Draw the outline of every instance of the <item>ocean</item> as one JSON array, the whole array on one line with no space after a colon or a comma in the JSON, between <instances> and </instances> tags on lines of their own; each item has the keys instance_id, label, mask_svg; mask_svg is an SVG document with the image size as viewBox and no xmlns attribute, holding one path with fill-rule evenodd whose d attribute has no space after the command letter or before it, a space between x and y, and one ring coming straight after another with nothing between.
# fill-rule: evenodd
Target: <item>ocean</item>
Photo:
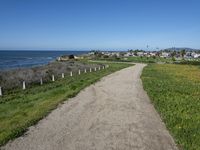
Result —
<instances>
[{"instance_id":1,"label":"ocean","mask_svg":"<svg viewBox=\"0 0 200 150\"><path fill-rule=\"evenodd\" d=\"M0 51L0 70L4 70L16 68L20 68L37 66L47 64L52 61L56 59L58 57L62 55L71 55L69 54L77 55L84 54L88 52L89 51L12 51L8 50L10 51Z\"/></svg>"}]
</instances>

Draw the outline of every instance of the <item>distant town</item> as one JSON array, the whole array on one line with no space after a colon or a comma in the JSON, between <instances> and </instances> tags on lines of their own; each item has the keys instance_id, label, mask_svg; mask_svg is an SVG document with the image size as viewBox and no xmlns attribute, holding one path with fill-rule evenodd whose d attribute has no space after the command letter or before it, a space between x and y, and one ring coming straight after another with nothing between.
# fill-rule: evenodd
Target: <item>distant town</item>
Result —
<instances>
[{"instance_id":1,"label":"distant town","mask_svg":"<svg viewBox=\"0 0 200 150\"><path fill-rule=\"evenodd\" d=\"M119 57L119 58L122 57L153 57L168 58L172 58L176 60L185 59L189 60L192 59L199 59L200 57L200 50L196 50L190 49L186 48L188 49L176 49L178 50L168 49L156 51L152 51L138 50L129 50L125 52L124 50L123 52L117 51L106 51L108 52L97 50L93 50L87 54L91 56L93 55L96 55L103 58L116 57L116 58Z\"/></svg>"},{"instance_id":2,"label":"distant town","mask_svg":"<svg viewBox=\"0 0 200 150\"><path fill-rule=\"evenodd\" d=\"M88 53L77 56L73 55L64 55L57 58L57 61L61 61L76 60L88 59L93 60L101 60L118 61L122 61L150 63L161 63L159 62L166 63L172 63L195 64L199 64L200 62L200 50L196 50L187 48L185 49L178 48L174 49L167 49L156 51L149 51L141 50L135 49L137 50L119 51L110 51L92 50L88 52Z\"/></svg>"}]
</instances>

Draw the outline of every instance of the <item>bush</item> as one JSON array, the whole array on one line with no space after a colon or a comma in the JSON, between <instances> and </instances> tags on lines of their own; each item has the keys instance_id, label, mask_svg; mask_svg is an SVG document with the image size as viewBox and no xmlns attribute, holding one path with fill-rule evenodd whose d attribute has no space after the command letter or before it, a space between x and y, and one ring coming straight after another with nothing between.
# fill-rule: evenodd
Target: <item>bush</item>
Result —
<instances>
[{"instance_id":1,"label":"bush","mask_svg":"<svg viewBox=\"0 0 200 150\"><path fill-rule=\"evenodd\" d=\"M179 64L183 64L192 65L200 65L200 61L190 61L184 60L180 62L179 63Z\"/></svg>"},{"instance_id":2,"label":"bush","mask_svg":"<svg viewBox=\"0 0 200 150\"><path fill-rule=\"evenodd\" d=\"M4 90L10 90L16 88L16 87L21 88L22 86L22 82L25 81L26 81L27 86L30 86L31 84L35 84L39 83L41 78L43 79L43 82L47 82L51 80L52 75L56 76L54 77L56 78L60 78L62 73L64 73L67 75L71 74L69 73L71 72L69 71L78 72L78 69L84 70L85 68L88 69L93 66L91 65L76 61L68 61L66 62L53 62L47 65L37 67L29 68L21 68L10 70L4 71L0 71L0 86L3 87Z\"/></svg>"}]
</instances>

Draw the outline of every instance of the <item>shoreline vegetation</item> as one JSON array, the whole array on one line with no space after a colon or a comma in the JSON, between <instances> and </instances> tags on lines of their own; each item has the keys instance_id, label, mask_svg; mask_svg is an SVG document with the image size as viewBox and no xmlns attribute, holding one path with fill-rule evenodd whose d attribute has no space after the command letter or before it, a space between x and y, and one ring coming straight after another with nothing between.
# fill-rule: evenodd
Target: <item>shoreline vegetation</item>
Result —
<instances>
[{"instance_id":1,"label":"shoreline vegetation","mask_svg":"<svg viewBox=\"0 0 200 150\"><path fill-rule=\"evenodd\" d=\"M14 91L10 90L2 96L0 96L0 146L17 137L23 134L27 129L29 127L35 124L47 115L60 104L72 97L76 95L83 89L93 83L99 80L103 77L121 69L131 66L133 65L128 64L119 64L109 63L109 68L98 70L94 71L94 66L100 66L107 65L105 62L104 64L100 63L90 62L84 61L73 62L72 65L76 71L82 66L81 74L79 76L77 73L72 76L65 76L65 78L58 78L58 76L54 82L48 82L42 85L36 84L32 84L28 89L24 90L20 88ZM87 69L88 72L86 73L83 72L83 68L92 66L93 68L92 73ZM61 63L67 63L69 66L68 62L58 62ZM63 68L67 70L66 66Z\"/></svg>"},{"instance_id":2,"label":"shoreline vegetation","mask_svg":"<svg viewBox=\"0 0 200 150\"><path fill-rule=\"evenodd\" d=\"M89 70L90 68L101 67L104 65L102 64L91 64L81 61L76 61L72 60L63 62L56 61L48 63L50 64L35 67L25 68L18 68L9 70L1 71L0 72L0 85L6 93L9 91L22 88L22 84L24 80L29 88L30 86L40 84L40 80L42 79L42 82L45 83L52 81L52 74L55 78L55 80L59 78L61 78L62 74L69 76L70 74L70 72L77 73L80 68L81 73L82 72L86 69Z\"/></svg>"},{"instance_id":3,"label":"shoreline vegetation","mask_svg":"<svg viewBox=\"0 0 200 150\"><path fill-rule=\"evenodd\" d=\"M162 64L150 64L144 68L141 78L142 79L144 88L147 92L154 106L159 113L162 119L173 136L180 149L195 150L200 149L200 104L200 66L188 65Z\"/></svg>"}]
</instances>

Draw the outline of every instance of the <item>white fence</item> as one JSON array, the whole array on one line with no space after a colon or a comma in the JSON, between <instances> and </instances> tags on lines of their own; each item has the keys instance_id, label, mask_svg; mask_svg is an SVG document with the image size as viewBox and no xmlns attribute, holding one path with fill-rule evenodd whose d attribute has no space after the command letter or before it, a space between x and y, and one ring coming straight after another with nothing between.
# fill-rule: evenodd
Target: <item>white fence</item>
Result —
<instances>
[{"instance_id":1,"label":"white fence","mask_svg":"<svg viewBox=\"0 0 200 150\"><path fill-rule=\"evenodd\" d=\"M103 65L101 69L101 67L100 65L97 70L97 67L93 68L89 68L88 72L86 68L84 69L84 73L91 72L94 70L95 72L99 70L100 71L102 69L105 69L109 67L109 65L105 65L104 67ZM25 90L26 90L26 81L23 81L22 84L22 89ZM0 96L3 96L3 87L0 86ZM75 73L71 71L69 75L71 78L74 74L75 76ZM53 83L55 81L55 77L56 76L52 75L52 79L51 79ZM43 85L43 80L44 79L40 78L40 85ZM65 74L63 72L61 75L61 78L65 78ZM81 75L81 70L79 68L78 72L78 75Z\"/></svg>"}]
</instances>

